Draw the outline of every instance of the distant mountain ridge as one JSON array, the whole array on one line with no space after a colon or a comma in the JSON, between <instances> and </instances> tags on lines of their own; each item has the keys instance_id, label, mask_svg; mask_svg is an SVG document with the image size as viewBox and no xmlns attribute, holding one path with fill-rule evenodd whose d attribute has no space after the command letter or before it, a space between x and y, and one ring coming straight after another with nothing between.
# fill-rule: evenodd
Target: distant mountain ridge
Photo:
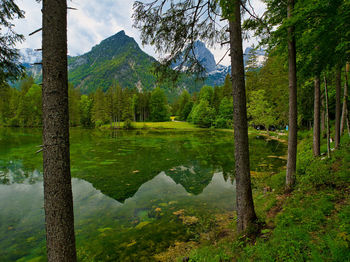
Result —
<instances>
[{"instance_id":1,"label":"distant mountain ridge","mask_svg":"<svg viewBox=\"0 0 350 262\"><path fill-rule=\"evenodd\" d=\"M112 84L119 84L124 88L136 88L140 91L145 89L150 90L154 88L156 84L156 78L152 72L153 65L158 61L156 59L142 51L134 39L126 35L124 30L105 39L95 46L88 52L84 54L72 57L68 55L68 64L69 80L75 87L80 89L84 93L90 93L96 91L98 87L106 91ZM194 47L194 54L206 70L206 77L204 82L195 83L190 79L184 79L176 85L180 88L173 90L167 90L167 92L177 94L186 89L191 93L198 90L204 84L214 86L223 84L227 74L231 74L231 66L217 65L213 54L206 47L204 43L200 41L196 41ZM40 66L33 66L30 64L41 61L41 52L37 52L31 49L23 49L21 52L21 57L19 61L28 68L28 73L37 79L41 79L41 70ZM253 53L263 62L266 53L262 50L253 52L253 48L246 48L244 59L245 65ZM178 63L173 64L173 68L179 65L181 61L176 62Z\"/></svg>"},{"instance_id":2,"label":"distant mountain ridge","mask_svg":"<svg viewBox=\"0 0 350 262\"><path fill-rule=\"evenodd\" d=\"M80 89L86 93L93 91L100 87L105 90L116 83L120 84L123 88L131 88L136 87L140 89L152 87L155 85L156 79L151 73L152 65L156 60L142 51L134 39L126 35L124 31L120 32L104 40L99 44L95 46L88 52L82 55L73 57L69 57L68 61L69 81L73 83L75 87Z\"/></svg>"}]
</instances>

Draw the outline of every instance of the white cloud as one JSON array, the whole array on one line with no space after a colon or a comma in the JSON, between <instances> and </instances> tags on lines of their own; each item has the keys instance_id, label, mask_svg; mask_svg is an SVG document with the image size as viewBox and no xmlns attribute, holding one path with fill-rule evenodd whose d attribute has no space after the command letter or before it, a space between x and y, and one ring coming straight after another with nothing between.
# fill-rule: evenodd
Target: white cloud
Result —
<instances>
[{"instance_id":1,"label":"white cloud","mask_svg":"<svg viewBox=\"0 0 350 262\"><path fill-rule=\"evenodd\" d=\"M68 2L69 6L77 8L79 10L69 10L68 15L68 44L69 54L73 56L87 52L95 45L99 43L104 39L124 29L127 35L134 37L144 51L153 56L158 57L154 50L151 46L142 47L138 30L132 27L132 6L135 0L73 0ZM19 7L25 11L25 19L15 21L16 29L17 32L25 35L26 39L23 43L19 44L17 48L40 48L41 44L41 34L38 33L32 36L28 36L29 33L41 27L41 3L39 4L34 0L16 0ZM226 51L227 47L221 48L217 44L216 48L210 48L218 62ZM251 0L256 13L260 14L264 12L265 8L261 0ZM244 41L244 48L252 44L255 40L248 42ZM228 66L229 62L229 57L227 56L222 63Z\"/></svg>"}]
</instances>

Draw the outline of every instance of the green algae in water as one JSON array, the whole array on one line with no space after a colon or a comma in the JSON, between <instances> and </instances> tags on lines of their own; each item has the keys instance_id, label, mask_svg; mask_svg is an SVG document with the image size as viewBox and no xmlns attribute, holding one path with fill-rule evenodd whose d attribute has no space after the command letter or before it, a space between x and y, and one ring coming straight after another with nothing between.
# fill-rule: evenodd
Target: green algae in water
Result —
<instances>
[{"instance_id":1,"label":"green algae in water","mask_svg":"<svg viewBox=\"0 0 350 262\"><path fill-rule=\"evenodd\" d=\"M234 178L233 137L232 133L199 131L194 132L172 131L134 131L111 133L94 130L71 129L71 155L76 236L78 257L82 261L151 261L154 255L165 250L176 241L194 240L200 229L200 224L186 225L175 213L182 209L185 216L199 218L199 222L209 220L211 214L234 211ZM34 154L41 142L41 131L34 129L7 129L0 129L0 218L0 261L45 261L45 238L42 177L42 160L40 154ZM285 155L285 145L258 137L250 139L251 157L251 170L258 172L275 172L285 163L284 159L267 157Z\"/></svg>"}]
</instances>

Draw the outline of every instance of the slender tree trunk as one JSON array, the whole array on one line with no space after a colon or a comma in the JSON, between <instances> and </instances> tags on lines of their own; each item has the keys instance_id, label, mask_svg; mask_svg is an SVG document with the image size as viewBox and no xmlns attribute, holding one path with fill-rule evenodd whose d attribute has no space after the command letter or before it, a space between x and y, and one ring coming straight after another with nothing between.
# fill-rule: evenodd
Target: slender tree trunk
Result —
<instances>
[{"instance_id":1,"label":"slender tree trunk","mask_svg":"<svg viewBox=\"0 0 350 262\"><path fill-rule=\"evenodd\" d=\"M229 22L230 30L231 63L232 73L233 98L234 110L233 116L234 122L234 138L236 189L237 219L237 231L240 233L246 230L249 226L255 222L256 218L252 194L250 171L249 152L248 133L246 103L245 83L244 72L241 25L240 0L234 0L234 18Z\"/></svg>"},{"instance_id":2,"label":"slender tree trunk","mask_svg":"<svg viewBox=\"0 0 350 262\"><path fill-rule=\"evenodd\" d=\"M335 129L335 148L338 148L340 143L340 126L341 108L341 66L337 66L336 71L336 103Z\"/></svg>"},{"instance_id":3,"label":"slender tree trunk","mask_svg":"<svg viewBox=\"0 0 350 262\"><path fill-rule=\"evenodd\" d=\"M289 192L293 187L295 183L296 164L297 144L297 92L296 59L296 46L294 32L294 26L290 26L288 29L288 51L289 73L289 126L288 149L287 169L286 174L286 188ZM288 18L291 18L293 16L294 4L294 0L288 0Z\"/></svg>"},{"instance_id":4,"label":"slender tree trunk","mask_svg":"<svg viewBox=\"0 0 350 262\"><path fill-rule=\"evenodd\" d=\"M344 93L343 102L342 113L340 129L340 134L342 135L344 130L345 122L347 118L347 109L348 91L348 77L349 67L349 63L347 63L346 66L345 74Z\"/></svg>"},{"instance_id":5,"label":"slender tree trunk","mask_svg":"<svg viewBox=\"0 0 350 262\"><path fill-rule=\"evenodd\" d=\"M325 101L326 111L326 115L327 133L327 153L328 159L330 156L330 132L329 115L329 110L328 97L328 93L327 80L325 75L324 77L325 95Z\"/></svg>"},{"instance_id":6,"label":"slender tree trunk","mask_svg":"<svg viewBox=\"0 0 350 262\"><path fill-rule=\"evenodd\" d=\"M48 0L43 0L43 32L42 36L43 60L43 90L42 94L43 106L43 159L44 181L44 200L46 231L46 244L48 261L76 261L76 255L74 229L73 202L72 193L70 167L69 137L68 89L67 68L67 8L66 1Z\"/></svg>"},{"instance_id":7,"label":"slender tree trunk","mask_svg":"<svg viewBox=\"0 0 350 262\"><path fill-rule=\"evenodd\" d=\"M314 156L320 156L320 80L319 76L315 76L314 89L314 117L313 136L313 152Z\"/></svg>"},{"instance_id":8,"label":"slender tree trunk","mask_svg":"<svg viewBox=\"0 0 350 262\"><path fill-rule=\"evenodd\" d=\"M346 110L347 114L346 112L346 118L347 126L348 134L350 137L350 123L348 122L350 122L349 118L349 114L348 110Z\"/></svg>"},{"instance_id":9,"label":"slender tree trunk","mask_svg":"<svg viewBox=\"0 0 350 262\"><path fill-rule=\"evenodd\" d=\"M325 105L324 98L325 100L324 93L325 92L322 92L321 97L321 133L323 133L325 129Z\"/></svg>"}]
</instances>

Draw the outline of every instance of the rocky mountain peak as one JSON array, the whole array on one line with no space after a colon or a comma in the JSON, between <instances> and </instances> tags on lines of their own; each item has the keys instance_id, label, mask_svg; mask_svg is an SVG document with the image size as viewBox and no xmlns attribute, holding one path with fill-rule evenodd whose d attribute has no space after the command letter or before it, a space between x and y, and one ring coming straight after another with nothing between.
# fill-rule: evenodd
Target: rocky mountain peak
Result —
<instances>
[{"instance_id":1,"label":"rocky mountain peak","mask_svg":"<svg viewBox=\"0 0 350 262\"><path fill-rule=\"evenodd\" d=\"M215 70L216 70L216 64L214 56L207 47L206 47L204 43L199 40L198 40L194 42L194 55L195 57L200 63L204 68L207 74ZM179 60L174 63L173 63L172 67L175 68L180 65L183 61L183 57L182 56Z\"/></svg>"},{"instance_id":2,"label":"rocky mountain peak","mask_svg":"<svg viewBox=\"0 0 350 262\"><path fill-rule=\"evenodd\" d=\"M197 40L194 45L194 51L195 55L204 68L206 69L207 73L214 71L216 68L216 62L214 56L210 51L205 45L204 43L198 40Z\"/></svg>"}]
</instances>

